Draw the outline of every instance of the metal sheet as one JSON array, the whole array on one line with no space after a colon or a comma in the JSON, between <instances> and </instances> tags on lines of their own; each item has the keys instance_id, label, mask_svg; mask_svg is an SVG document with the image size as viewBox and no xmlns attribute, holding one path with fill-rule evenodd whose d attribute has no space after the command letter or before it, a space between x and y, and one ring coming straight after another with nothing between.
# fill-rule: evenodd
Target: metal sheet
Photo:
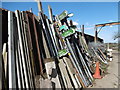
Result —
<instances>
[{"instance_id":1,"label":"metal sheet","mask_svg":"<svg viewBox=\"0 0 120 90\"><path fill-rule=\"evenodd\" d=\"M23 69L25 81L25 88L29 88L30 87L29 84L28 75L26 63L26 58L24 50L24 42L23 44L24 41L22 37L23 37L22 34L23 28L22 27L21 18L21 14L18 10L16 11L15 12L17 18L18 32L19 41L21 54L21 58L23 66L24 69Z\"/></svg>"}]
</instances>

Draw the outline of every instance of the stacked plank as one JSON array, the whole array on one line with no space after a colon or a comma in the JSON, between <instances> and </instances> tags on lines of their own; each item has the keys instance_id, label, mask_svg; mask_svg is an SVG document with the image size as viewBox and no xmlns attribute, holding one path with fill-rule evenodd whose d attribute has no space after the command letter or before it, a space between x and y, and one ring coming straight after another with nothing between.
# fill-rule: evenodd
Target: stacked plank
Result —
<instances>
[{"instance_id":1,"label":"stacked plank","mask_svg":"<svg viewBox=\"0 0 120 90\"><path fill-rule=\"evenodd\" d=\"M85 88L91 85L92 85L93 80L94 80L92 76L94 72L93 68L95 68L95 61L99 60L102 64L107 65L107 61L106 57L100 48L91 46L89 47L87 41L86 43L86 38L83 32L83 34L77 31L77 27L73 24L71 19L71 23L68 23L67 19L65 16L63 19L63 13L58 16L53 17L50 6L49 5L50 20L43 12L39 12L39 16L34 15L32 12L28 11L21 11L17 10L13 12L7 10L1 9L3 12L3 18L2 23L5 23L1 26L7 26L2 29L3 40L2 44L3 52L2 54L3 58L3 79L4 87L2 88L24 88L35 89L36 85L35 80L36 76L41 75L42 78L40 83L40 88L47 88L47 84L46 86L42 84L47 82L49 83L48 88Z\"/></svg>"},{"instance_id":2,"label":"stacked plank","mask_svg":"<svg viewBox=\"0 0 120 90\"><path fill-rule=\"evenodd\" d=\"M4 80L5 86L2 88L35 88L35 75L38 75L43 73L44 72L43 68L46 66L44 66L42 61L43 53L40 53L44 50L40 49L43 47L41 43L41 41L42 41L40 37L42 37L40 32L39 29L41 29L37 20L37 19L34 14L29 12L30 11L25 11L21 12L17 10L14 12L2 9L3 19L3 23L2 21L4 27L4 24L9 28L4 28L2 29L3 35L2 41L3 46L3 50L4 72L5 75ZM7 23L4 23L5 21Z\"/></svg>"}]
</instances>

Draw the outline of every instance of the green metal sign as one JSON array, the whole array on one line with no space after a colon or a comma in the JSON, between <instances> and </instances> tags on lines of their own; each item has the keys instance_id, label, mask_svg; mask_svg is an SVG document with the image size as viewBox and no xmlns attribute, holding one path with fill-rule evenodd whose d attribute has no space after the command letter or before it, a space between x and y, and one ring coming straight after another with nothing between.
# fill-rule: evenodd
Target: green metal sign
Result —
<instances>
[{"instance_id":1,"label":"green metal sign","mask_svg":"<svg viewBox=\"0 0 120 90\"><path fill-rule=\"evenodd\" d=\"M67 53L68 53L66 49L62 49L64 50L60 50L58 53L59 57L61 57L67 55Z\"/></svg>"},{"instance_id":2,"label":"green metal sign","mask_svg":"<svg viewBox=\"0 0 120 90\"><path fill-rule=\"evenodd\" d=\"M75 33L75 30L71 29L70 30L63 32L62 35L63 38L67 37Z\"/></svg>"},{"instance_id":3,"label":"green metal sign","mask_svg":"<svg viewBox=\"0 0 120 90\"><path fill-rule=\"evenodd\" d=\"M64 29L65 30L69 29L68 28L66 25L62 25L60 28L60 31Z\"/></svg>"},{"instance_id":4,"label":"green metal sign","mask_svg":"<svg viewBox=\"0 0 120 90\"><path fill-rule=\"evenodd\" d=\"M67 11L63 11L58 17L61 21L63 19L68 15Z\"/></svg>"}]
</instances>

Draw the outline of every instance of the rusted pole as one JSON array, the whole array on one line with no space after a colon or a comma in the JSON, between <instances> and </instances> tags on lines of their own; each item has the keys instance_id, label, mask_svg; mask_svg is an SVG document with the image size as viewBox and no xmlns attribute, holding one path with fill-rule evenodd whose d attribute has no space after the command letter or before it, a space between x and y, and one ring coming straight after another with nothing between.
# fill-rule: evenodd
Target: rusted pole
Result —
<instances>
[{"instance_id":1,"label":"rusted pole","mask_svg":"<svg viewBox=\"0 0 120 90\"><path fill-rule=\"evenodd\" d=\"M43 67L42 63L41 54L39 45L39 41L37 32L35 23L35 19L33 15L33 13L31 17L31 18L33 22L33 26L35 35L36 44L38 56L39 61L40 65L40 73L43 74L43 68L42 65Z\"/></svg>"}]
</instances>

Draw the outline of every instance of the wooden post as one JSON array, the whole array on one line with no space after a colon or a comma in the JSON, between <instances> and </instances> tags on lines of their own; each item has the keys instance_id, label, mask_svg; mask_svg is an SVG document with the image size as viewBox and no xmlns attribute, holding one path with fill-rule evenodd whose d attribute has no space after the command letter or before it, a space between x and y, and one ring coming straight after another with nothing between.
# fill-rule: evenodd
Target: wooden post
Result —
<instances>
[{"instance_id":1,"label":"wooden post","mask_svg":"<svg viewBox=\"0 0 120 90\"><path fill-rule=\"evenodd\" d=\"M42 5L41 0L34 0L36 1L38 5L38 16L41 14L39 12L42 12L43 13Z\"/></svg>"},{"instance_id":2,"label":"wooden post","mask_svg":"<svg viewBox=\"0 0 120 90\"><path fill-rule=\"evenodd\" d=\"M60 69L64 82L66 88L73 88L72 84L71 83L70 78L66 69L66 66L63 60L64 59L59 59L59 65Z\"/></svg>"},{"instance_id":3,"label":"wooden post","mask_svg":"<svg viewBox=\"0 0 120 90\"><path fill-rule=\"evenodd\" d=\"M70 20L70 26L73 26L73 22L74 21Z\"/></svg>"},{"instance_id":4,"label":"wooden post","mask_svg":"<svg viewBox=\"0 0 120 90\"><path fill-rule=\"evenodd\" d=\"M4 67L5 75L5 79L7 76L7 54L6 50L7 48L7 44L5 42L3 45L3 49L2 54L4 63Z\"/></svg>"},{"instance_id":5,"label":"wooden post","mask_svg":"<svg viewBox=\"0 0 120 90\"><path fill-rule=\"evenodd\" d=\"M36 0L38 4L38 9L40 13L40 11L43 12L41 0Z\"/></svg>"},{"instance_id":6,"label":"wooden post","mask_svg":"<svg viewBox=\"0 0 120 90\"><path fill-rule=\"evenodd\" d=\"M97 43L97 28L95 26L95 33L94 42Z\"/></svg>"},{"instance_id":7,"label":"wooden post","mask_svg":"<svg viewBox=\"0 0 120 90\"><path fill-rule=\"evenodd\" d=\"M67 68L71 78L73 82L75 88L81 88L81 85L79 81L78 80L78 84L76 79L75 76L76 73L74 69L75 69L72 64L69 58L65 57L63 57L63 60L66 65L66 69Z\"/></svg>"},{"instance_id":8,"label":"wooden post","mask_svg":"<svg viewBox=\"0 0 120 90\"><path fill-rule=\"evenodd\" d=\"M52 9L49 4L48 7L49 15L51 23L53 23L53 18Z\"/></svg>"},{"instance_id":9,"label":"wooden post","mask_svg":"<svg viewBox=\"0 0 120 90\"><path fill-rule=\"evenodd\" d=\"M84 36L84 25L82 25L82 36Z\"/></svg>"}]
</instances>

